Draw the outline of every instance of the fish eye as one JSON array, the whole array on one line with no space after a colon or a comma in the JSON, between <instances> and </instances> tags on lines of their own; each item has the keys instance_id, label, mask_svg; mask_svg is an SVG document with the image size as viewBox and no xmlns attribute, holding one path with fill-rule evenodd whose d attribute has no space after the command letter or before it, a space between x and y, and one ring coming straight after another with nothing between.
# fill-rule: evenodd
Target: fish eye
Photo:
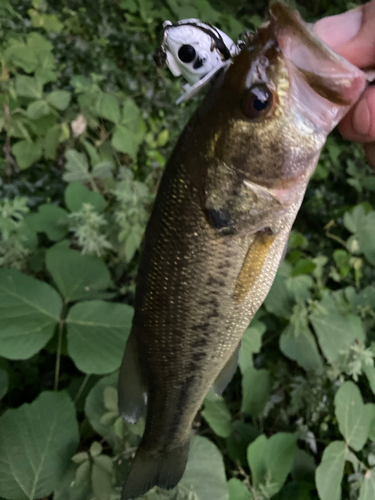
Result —
<instances>
[{"instance_id":1,"label":"fish eye","mask_svg":"<svg viewBox=\"0 0 375 500\"><path fill-rule=\"evenodd\" d=\"M265 85L255 85L249 89L243 103L243 111L246 116L251 119L257 118L266 115L273 106L273 102L274 100L272 91Z\"/></svg>"},{"instance_id":2,"label":"fish eye","mask_svg":"<svg viewBox=\"0 0 375 500\"><path fill-rule=\"evenodd\" d=\"M181 46L178 52L178 56L181 61L185 63L190 63L194 60L196 56L196 52L193 46L185 44Z\"/></svg>"}]
</instances>

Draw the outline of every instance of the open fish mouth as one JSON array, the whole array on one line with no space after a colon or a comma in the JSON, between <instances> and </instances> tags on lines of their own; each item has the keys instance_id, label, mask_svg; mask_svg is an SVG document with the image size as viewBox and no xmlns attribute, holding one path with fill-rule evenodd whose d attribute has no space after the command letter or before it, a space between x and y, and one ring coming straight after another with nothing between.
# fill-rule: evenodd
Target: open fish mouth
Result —
<instances>
[{"instance_id":1,"label":"open fish mouth","mask_svg":"<svg viewBox=\"0 0 375 500\"><path fill-rule=\"evenodd\" d=\"M270 8L271 19L268 28L276 39L288 66L291 89L290 95L293 101L292 105L299 113L316 126L321 127L326 131L330 131L346 113L348 109L357 101L364 90L366 85L366 77L365 73L334 52L312 32L311 26L304 22L297 11L292 11L280 2L274 2Z\"/></svg>"}]
</instances>

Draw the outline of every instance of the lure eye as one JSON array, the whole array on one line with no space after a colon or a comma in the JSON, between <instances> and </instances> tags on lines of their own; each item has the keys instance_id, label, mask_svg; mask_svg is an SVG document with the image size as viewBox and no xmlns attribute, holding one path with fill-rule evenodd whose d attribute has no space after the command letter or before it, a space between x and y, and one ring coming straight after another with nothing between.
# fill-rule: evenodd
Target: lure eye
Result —
<instances>
[{"instance_id":1,"label":"lure eye","mask_svg":"<svg viewBox=\"0 0 375 500\"><path fill-rule=\"evenodd\" d=\"M193 46L189 45L186 44L181 46L178 52L178 56L181 61L185 63L190 63L194 60L196 56L196 52Z\"/></svg>"},{"instance_id":2,"label":"lure eye","mask_svg":"<svg viewBox=\"0 0 375 500\"><path fill-rule=\"evenodd\" d=\"M248 118L252 119L260 117L266 115L270 110L273 106L274 99L273 94L269 88L265 85L257 85L250 88L244 101L243 105L243 109L244 113Z\"/></svg>"}]
</instances>

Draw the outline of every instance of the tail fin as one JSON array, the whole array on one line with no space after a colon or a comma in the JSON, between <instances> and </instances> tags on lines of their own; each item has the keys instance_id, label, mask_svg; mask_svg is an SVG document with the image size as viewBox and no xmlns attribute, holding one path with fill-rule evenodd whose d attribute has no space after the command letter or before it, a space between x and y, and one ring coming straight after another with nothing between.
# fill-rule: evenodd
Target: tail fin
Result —
<instances>
[{"instance_id":1,"label":"tail fin","mask_svg":"<svg viewBox=\"0 0 375 500\"><path fill-rule=\"evenodd\" d=\"M124 485L122 492L121 500L134 500L149 491L152 487L157 486L167 489L171 489L175 487L182 477L185 470L188 457L189 447L189 441L181 446L164 453L155 454L151 454L141 448L138 448L128 477Z\"/></svg>"}]
</instances>

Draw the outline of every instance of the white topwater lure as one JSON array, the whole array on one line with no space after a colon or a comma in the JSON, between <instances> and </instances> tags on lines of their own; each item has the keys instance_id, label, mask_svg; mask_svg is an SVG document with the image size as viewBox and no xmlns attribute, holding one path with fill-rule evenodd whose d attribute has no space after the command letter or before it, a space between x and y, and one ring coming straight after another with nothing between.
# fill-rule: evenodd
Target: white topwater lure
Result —
<instances>
[{"instance_id":1,"label":"white topwater lure","mask_svg":"<svg viewBox=\"0 0 375 500\"><path fill-rule=\"evenodd\" d=\"M183 85L185 93L177 100L177 104L190 98L202 89L212 78L219 69L230 64L231 58L239 52L239 46L233 42L231 38L222 31L208 23L204 23L197 19L186 19L173 24L169 21L164 21L161 41L155 55L155 61L159 67L167 65L174 76L183 76L187 83Z\"/></svg>"}]
</instances>

